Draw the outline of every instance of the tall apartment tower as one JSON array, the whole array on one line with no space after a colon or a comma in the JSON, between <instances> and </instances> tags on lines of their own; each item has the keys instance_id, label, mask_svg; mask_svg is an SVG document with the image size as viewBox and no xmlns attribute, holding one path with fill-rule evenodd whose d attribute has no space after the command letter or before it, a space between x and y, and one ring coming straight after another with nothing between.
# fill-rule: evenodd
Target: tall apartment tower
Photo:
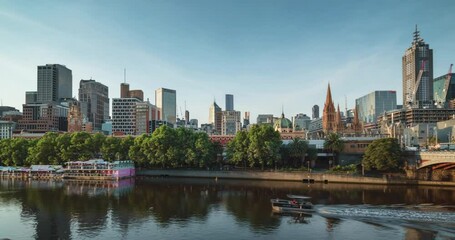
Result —
<instances>
[{"instance_id":1,"label":"tall apartment tower","mask_svg":"<svg viewBox=\"0 0 455 240\"><path fill-rule=\"evenodd\" d=\"M161 119L159 120L163 120L168 122L172 124L176 124L176 90L173 90L164 88L160 88L155 91L155 104L161 112Z\"/></svg>"},{"instance_id":2,"label":"tall apartment tower","mask_svg":"<svg viewBox=\"0 0 455 240\"><path fill-rule=\"evenodd\" d=\"M316 119L319 118L319 107L318 105L314 105L312 108L312 119Z\"/></svg>"},{"instance_id":3,"label":"tall apartment tower","mask_svg":"<svg viewBox=\"0 0 455 240\"><path fill-rule=\"evenodd\" d=\"M234 96L231 94L226 94L225 97L225 102L226 106L225 110L228 111L234 111Z\"/></svg>"},{"instance_id":4,"label":"tall apartment tower","mask_svg":"<svg viewBox=\"0 0 455 240\"><path fill-rule=\"evenodd\" d=\"M48 64L37 67L37 94L36 99L37 103L42 103L57 102L63 98L72 98L72 71L63 65L55 64Z\"/></svg>"},{"instance_id":5,"label":"tall apartment tower","mask_svg":"<svg viewBox=\"0 0 455 240\"><path fill-rule=\"evenodd\" d=\"M91 80L80 80L79 91L79 99L81 107L81 111L84 118L86 118L89 122L93 123L93 129L99 131L100 131L105 120L109 119L109 106L108 87L94 80L90 79Z\"/></svg>"},{"instance_id":6,"label":"tall apartment tower","mask_svg":"<svg viewBox=\"0 0 455 240\"><path fill-rule=\"evenodd\" d=\"M414 108L429 108L433 106L433 52L420 36L420 33L416 27L412 44L405 52L402 58L403 92L403 106L406 106Z\"/></svg>"}]
</instances>

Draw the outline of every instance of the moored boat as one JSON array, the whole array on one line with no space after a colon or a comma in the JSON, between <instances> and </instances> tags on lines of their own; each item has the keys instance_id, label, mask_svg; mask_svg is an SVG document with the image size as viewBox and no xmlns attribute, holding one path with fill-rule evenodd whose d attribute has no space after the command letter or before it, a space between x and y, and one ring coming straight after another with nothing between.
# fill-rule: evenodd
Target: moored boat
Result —
<instances>
[{"instance_id":1,"label":"moored boat","mask_svg":"<svg viewBox=\"0 0 455 240\"><path fill-rule=\"evenodd\" d=\"M281 199L277 198L275 199L271 199L272 209L275 212L313 212L315 211L312 203L308 201L311 197L296 195L289 194L286 196L290 199Z\"/></svg>"},{"instance_id":2,"label":"moored boat","mask_svg":"<svg viewBox=\"0 0 455 240\"><path fill-rule=\"evenodd\" d=\"M117 180L125 178L130 178L135 176L135 169L133 161L129 160L117 161L112 162L107 162L102 159L94 159L86 161L81 161L67 162L64 171L63 178L71 179L90 180Z\"/></svg>"}]
</instances>

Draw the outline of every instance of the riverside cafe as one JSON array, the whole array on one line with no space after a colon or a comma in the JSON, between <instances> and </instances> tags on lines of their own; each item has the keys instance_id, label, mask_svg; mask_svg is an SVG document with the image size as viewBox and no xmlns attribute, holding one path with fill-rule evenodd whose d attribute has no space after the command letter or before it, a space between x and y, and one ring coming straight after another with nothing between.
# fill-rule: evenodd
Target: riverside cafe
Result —
<instances>
[{"instance_id":1,"label":"riverside cafe","mask_svg":"<svg viewBox=\"0 0 455 240\"><path fill-rule=\"evenodd\" d=\"M35 178L47 178L59 176L63 173L63 169L62 166L58 165L33 165L29 168L23 167L10 167L12 166L5 167L1 167L0 165L0 177L21 178L26 178L30 177Z\"/></svg>"}]
</instances>

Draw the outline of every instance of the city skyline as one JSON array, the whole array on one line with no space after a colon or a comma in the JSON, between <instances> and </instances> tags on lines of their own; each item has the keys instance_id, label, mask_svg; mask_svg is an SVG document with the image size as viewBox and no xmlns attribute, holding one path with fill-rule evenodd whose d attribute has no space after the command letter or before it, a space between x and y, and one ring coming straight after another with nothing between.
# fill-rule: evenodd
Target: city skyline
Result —
<instances>
[{"instance_id":1,"label":"city skyline","mask_svg":"<svg viewBox=\"0 0 455 240\"><path fill-rule=\"evenodd\" d=\"M397 90L397 102L401 102L402 84L401 57L412 41L412 34L417 23L421 35L434 51L434 78L444 75L453 61L450 55L455 49L452 43L455 35L451 30L451 13L454 8L450 1L441 1L429 3L422 1L386 1L377 5L373 2L338 2L334 1L314 2L292 1L277 2L269 1L226 2L194 1L190 3L182 1L136 1L132 4L120 1L76 2L50 2L19 4L15 2L4 2L0 8L0 32L3 37L0 60L0 72L2 76L0 95L3 105L17 107L20 111L25 101L25 92L36 90L36 66L47 64L62 64L73 71L73 96L77 96L79 80L92 78L109 87L109 98L118 98L125 68L127 72L126 82L143 89L145 98L154 99L154 91L159 88L168 88L177 90L177 108L185 108L201 123L205 123L208 117L208 109L215 98L219 106L224 106L223 97L228 93L235 95L235 109L241 112L250 111L252 116L260 114L273 114L278 117L284 104L286 116L292 116L298 113L310 114L313 105L323 106L327 83L331 84L334 103L344 109L345 95L348 101L348 108L353 108L355 99L376 90Z\"/></svg>"}]
</instances>

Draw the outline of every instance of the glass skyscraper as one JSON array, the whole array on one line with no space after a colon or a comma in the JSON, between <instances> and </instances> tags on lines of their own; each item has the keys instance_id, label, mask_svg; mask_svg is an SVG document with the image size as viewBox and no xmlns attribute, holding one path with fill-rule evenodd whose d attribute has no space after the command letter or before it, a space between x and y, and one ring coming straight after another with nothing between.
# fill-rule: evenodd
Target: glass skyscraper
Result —
<instances>
[{"instance_id":1,"label":"glass skyscraper","mask_svg":"<svg viewBox=\"0 0 455 240\"><path fill-rule=\"evenodd\" d=\"M360 121L364 123L377 123L377 117L384 113L386 111L392 110L397 108L397 104L396 91L374 91L360 98L356 99L356 106L359 118Z\"/></svg>"},{"instance_id":2,"label":"glass skyscraper","mask_svg":"<svg viewBox=\"0 0 455 240\"><path fill-rule=\"evenodd\" d=\"M176 90L167 89L165 88L160 88L155 91L155 103L157 107L161 110L161 117L160 119L168 122L174 124L176 123Z\"/></svg>"},{"instance_id":3,"label":"glass skyscraper","mask_svg":"<svg viewBox=\"0 0 455 240\"><path fill-rule=\"evenodd\" d=\"M225 110L228 111L234 111L234 96L231 94L226 94L225 97L226 104L225 106Z\"/></svg>"}]
</instances>

